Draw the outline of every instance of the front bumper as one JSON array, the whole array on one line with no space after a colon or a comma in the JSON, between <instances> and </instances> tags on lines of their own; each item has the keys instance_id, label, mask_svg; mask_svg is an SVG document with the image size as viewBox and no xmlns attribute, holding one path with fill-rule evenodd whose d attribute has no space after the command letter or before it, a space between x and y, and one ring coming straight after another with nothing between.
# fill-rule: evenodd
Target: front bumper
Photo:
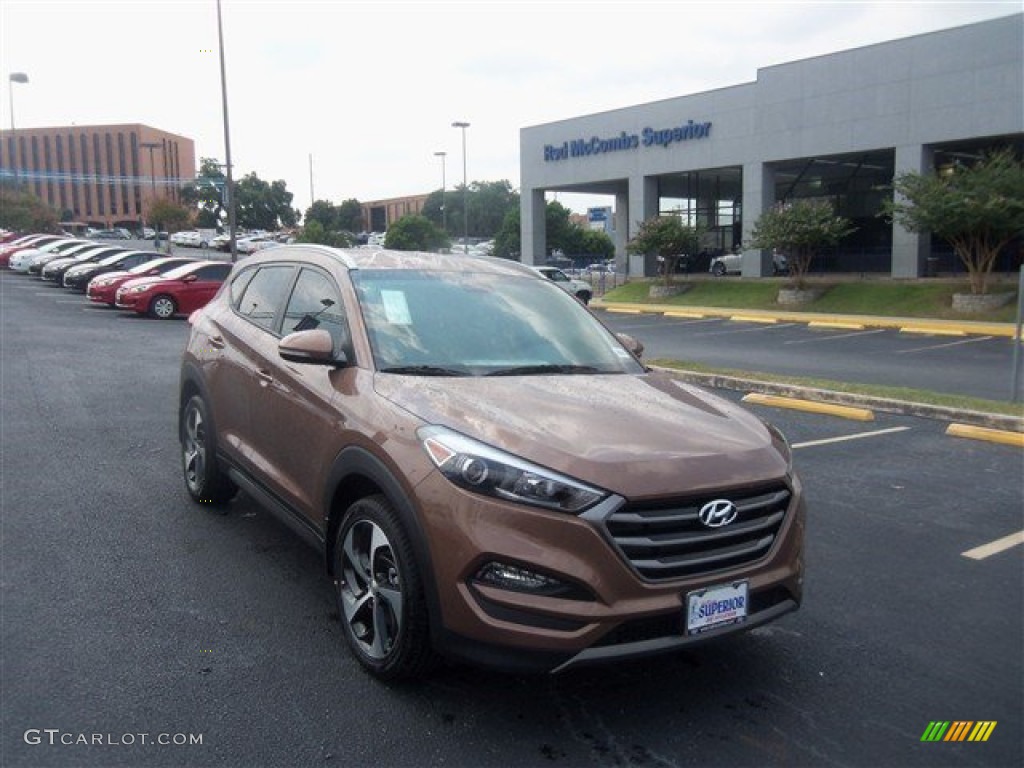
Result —
<instances>
[{"instance_id":1,"label":"front bumper","mask_svg":"<svg viewBox=\"0 0 1024 768\"><path fill-rule=\"evenodd\" d=\"M500 503L464 493L453 501L451 484L436 476L425 480L417 489L424 504L422 521L430 547L441 612L441 626L435 628L438 650L450 656L512 670L557 672L573 667L666 653L760 626L798 608L802 599L805 506L798 480L792 478L792 497L771 550L755 561L736 567L667 580L644 579L626 560L603 525L574 516ZM749 588L749 613L744 621L694 634L686 633L685 600L689 592L743 580ZM508 589L479 582L474 577L487 562L507 563L553 577L578 589L572 599Z\"/></svg>"}]
</instances>

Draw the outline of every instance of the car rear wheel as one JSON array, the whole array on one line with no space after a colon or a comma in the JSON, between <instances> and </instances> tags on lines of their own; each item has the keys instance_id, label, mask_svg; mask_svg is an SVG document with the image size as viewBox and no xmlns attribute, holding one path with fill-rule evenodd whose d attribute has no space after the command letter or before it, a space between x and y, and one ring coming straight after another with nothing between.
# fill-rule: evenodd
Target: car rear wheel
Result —
<instances>
[{"instance_id":1,"label":"car rear wheel","mask_svg":"<svg viewBox=\"0 0 1024 768\"><path fill-rule=\"evenodd\" d=\"M182 412L180 430L183 474L187 490L195 502L217 505L226 504L236 495L237 487L220 467L216 455L216 442L205 401L197 394L190 398Z\"/></svg>"},{"instance_id":2,"label":"car rear wheel","mask_svg":"<svg viewBox=\"0 0 1024 768\"><path fill-rule=\"evenodd\" d=\"M177 305L172 297L165 295L159 295L152 300L150 304L149 311L152 316L161 319L168 319L174 316L177 310Z\"/></svg>"},{"instance_id":3,"label":"car rear wheel","mask_svg":"<svg viewBox=\"0 0 1024 768\"><path fill-rule=\"evenodd\" d=\"M334 574L340 617L346 640L363 668L379 679L391 681L418 677L427 672L436 660L430 641L427 613L422 581L416 565L410 540L392 505L384 496L373 496L356 501L347 511L337 534L334 551Z\"/></svg>"},{"instance_id":4,"label":"car rear wheel","mask_svg":"<svg viewBox=\"0 0 1024 768\"><path fill-rule=\"evenodd\" d=\"M584 305L588 305L592 297L591 293L585 291L581 291L576 294L579 301L581 301Z\"/></svg>"},{"instance_id":5,"label":"car rear wheel","mask_svg":"<svg viewBox=\"0 0 1024 768\"><path fill-rule=\"evenodd\" d=\"M726 273L726 268L723 262L716 262L713 266L712 271L715 276L724 276Z\"/></svg>"}]
</instances>

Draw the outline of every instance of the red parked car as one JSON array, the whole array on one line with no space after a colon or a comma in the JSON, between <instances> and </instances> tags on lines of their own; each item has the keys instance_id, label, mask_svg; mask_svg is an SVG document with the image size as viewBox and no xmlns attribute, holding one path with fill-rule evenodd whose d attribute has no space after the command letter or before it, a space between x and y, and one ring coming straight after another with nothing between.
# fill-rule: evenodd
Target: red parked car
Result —
<instances>
[{"instance_id":1,"label":"red parked car","mask_svg":"<svg viewBox=\"0 0 1024 768\"><path fill-rule=\"evenodd\" d=\"M179 313L188 314L206 305L215 295L231 270L233 264L226 262L199 261L179 267L161 276L136 278L128 281L118 288L115 295L115 306L121 309L133 310L141 314L147 314L160 319L168 319Z\"/></svg>"},{"instance_id":2,"label":"red parked car","mask_svg":"<svg viewBox=\"0 0 1024 768\"><path fill-rule=\"evenodd\" d=\"M163 275L179 267L197 262L196 258L171 256L154 259L143 263L129 270L111 272L95 276L88 284L86 292L90 301L115 306L116 294L117 289L127 281L140 278Z\"/></svg>"},{"instance_id":3,"label":"red parked car","mask_svg":"<svg viewBox=\"0 0 1024 768\"><path fill-rule=\"evenodd\" d=\"M63 238L59 235L55 235L33 234L35 235L27 235L8 242L0 246L0 266L7 267L11 256L21 250L28 248L33 248L53 242Z\"/></svg>"}]
</instances>

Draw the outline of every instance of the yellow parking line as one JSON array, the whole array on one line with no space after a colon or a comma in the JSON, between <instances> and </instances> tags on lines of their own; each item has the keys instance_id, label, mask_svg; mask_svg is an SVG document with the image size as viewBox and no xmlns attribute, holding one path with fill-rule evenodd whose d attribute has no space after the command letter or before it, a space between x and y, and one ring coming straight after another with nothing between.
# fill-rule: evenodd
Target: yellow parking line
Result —
<instances>
[{"instance_id":1,"label":"yellow parking line","mask_svg":"<svg viewBox=\"0 0 1024 768\"><path fill-rule=\"evenodd\" d=\"M773 317L742 315L734 315L729 318L731 321L742 322L762 323L767 324L773 324L777 323L777 319Z\"/></svg>"},{"instance_id":2,"label":"yellow parking line","mask_svg":"<svg viewBox=\"0 0 1024 768\"><path fill-rule=\"evenodd\" d=\"M898 331L902 334L926 334L930 336L967 336L967 331L962 331L955 328L941 328L937 326L905 326Z\"/></svg>"},{"instance_id":3,"label":"yellow parking line","mask_svg":"<svg viewBox=\"0 0 1024 768\"><path fill-rule=\"evenodd\" d=\"M946 434L952 436L993 442L1020 447L1024 447L1024 433L981 427L957 423L953 423L946 429Z\"/></svg>"},{"instance_id":4,"label":"yellow parking line","mask_svg":"<svg viewBox=\"0 0 1024 768\"><path fill-rule=\"evenodd\" d=\"M663 317L700 319L704 319L705 315L700 313L683 311L667 311L663 313Z\"/></svg>"},{"instance_id":5,"label":"yellow parking line","mask_svg":"<svg viewBox=\"0 0 1024 768\"><path fill-rule=\"evenodd\" d=\"M855 323L833 322L825 321L813 321L808 323L808 327L817 328L848 330L864 330L866 325Z\"/></svg>"},{"instance_id":6,"label":"yellow parking line","mask_svg":"<svg viewBox=\"0 0 1024 768\"><path fill-rule=\"evenodd\" d=\"M866 409L839 405L757 393L750 393L743 398L744 402L803 411L833 415L843 418L860 421L874 421L873 411Z\"/></svg>"},{"instance_id":7,"label":"yellow parking line","mask_svg":"<svg viewBox=\"0 0 1024 768\"><path fill-rule=\"evenodd\" d=\"M1018 545L1024 544L1024 530L1010 535L1009 535L984 545L976 547L962 553L962 556L976 560L982 560Z\"/></svg>"}]
</instances>

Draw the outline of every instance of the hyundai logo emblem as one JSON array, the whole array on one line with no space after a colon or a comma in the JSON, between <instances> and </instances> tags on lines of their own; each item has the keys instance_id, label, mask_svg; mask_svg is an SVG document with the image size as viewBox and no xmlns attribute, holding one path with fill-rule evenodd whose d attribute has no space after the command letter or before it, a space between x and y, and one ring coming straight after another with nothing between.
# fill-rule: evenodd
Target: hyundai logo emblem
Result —
<instances>
[{"instance_id":1,"label":"hyundai logo emblem","mask_svg":"<svg viewBox=\"0 0 1024 768\"><path fill-rule=\"evenodd\" d=\"M715 528L722 527L731 523L736 519L738 512L737 508L731 501L723 499L717 499L702 506L699 512L699 518L704 525L711 528Z\"/></svg>"}]
</instances>

